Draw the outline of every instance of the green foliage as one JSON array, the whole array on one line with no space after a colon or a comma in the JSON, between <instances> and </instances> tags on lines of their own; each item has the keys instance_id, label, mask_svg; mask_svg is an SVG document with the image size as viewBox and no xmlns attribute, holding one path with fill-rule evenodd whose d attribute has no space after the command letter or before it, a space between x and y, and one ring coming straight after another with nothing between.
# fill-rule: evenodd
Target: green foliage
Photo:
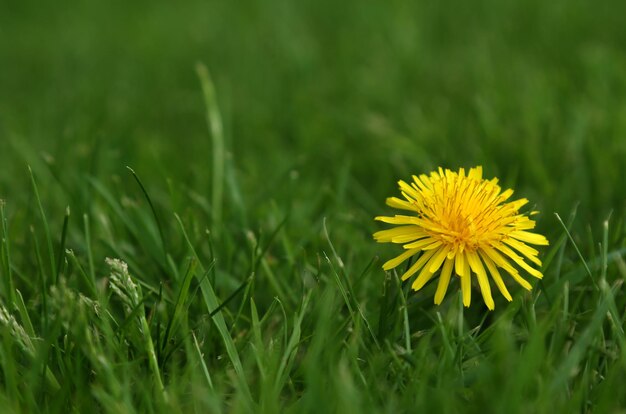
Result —
<instances>
[{"instance_id":1,"label":"green foliage","mask_svg":"<svg viewBox=\"0 0 626 414\"><path fill-rule=\"evenodd\" d=\"M619 412L625 409L626 354L625 321L626 235L623 179L626 175L626 31L624 2L452 0L442 2L368 1L156 1L58 2L25 0L0 6L0 363L0 406L3 412L261 412ZM470 309L463 308L455 279L442 306L432 305L436 282L417 293L379 266L395 251L372 240L374 216L388 212L383 200L396 192L395 180L442 166L453 169L478 165L541 209L537 228L552 244L542 252L544 279L529 293L512 286L512 304L499 297L492 313L476 300Z\"/></svg>"}]
</instances>

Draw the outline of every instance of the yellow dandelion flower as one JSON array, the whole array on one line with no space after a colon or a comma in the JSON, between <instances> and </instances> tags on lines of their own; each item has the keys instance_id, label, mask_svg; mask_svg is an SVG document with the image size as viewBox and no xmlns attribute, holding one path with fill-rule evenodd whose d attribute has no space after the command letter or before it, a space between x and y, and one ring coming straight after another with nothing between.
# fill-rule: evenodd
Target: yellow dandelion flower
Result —
<instances>
[{"instance_id":1,"label":"yellow dandelion flower","mask_svg":"<svg viewBox=\"0 0 626 414\"><path fill-rule=\"evenodd\" d=\"M376 220L399 226L374 233L374 239L381 243L393 243L402 244L405 252L383 264L383 269L388 270L395 268L411 257L420 254L417 259L402 276L403 281L419 272L411 287L418 292L441 268L434 300L435 304L440 304L445 295L453 273L460 278L464 306L469 307L471 299L472 272L476 277L485 303L491 311L495 307L489 280L488 272L501 293L510 302L512 298L498 269L502 269L524 288L530 290L531 286L520 274L518 267L536 278L544 277L541 272L525 261L541 266L537 250L527 245L549 245L548 240L544 236L528 231L535 227L535 221L518 210L529 202L526 198L507 202L514 192L510 188L502 192L497 179L487 180L482 178L482 166L469 169L468 173L462 168L457 172L441 168L429 175L412 176L413 182L409 184L402 180L397 183L404 198L389 197L386 204L394 208L410 211L413 215L378 216ZM537 214L534 210L529 215Z\"/></svg>"}]
</instances>

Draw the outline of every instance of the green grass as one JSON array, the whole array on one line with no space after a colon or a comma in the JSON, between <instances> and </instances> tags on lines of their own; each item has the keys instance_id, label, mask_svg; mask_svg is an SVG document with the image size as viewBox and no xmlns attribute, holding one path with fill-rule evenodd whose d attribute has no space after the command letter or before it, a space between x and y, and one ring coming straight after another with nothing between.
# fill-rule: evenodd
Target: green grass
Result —
<instances>
[{"instance_id":1,"label":"green grass","mask_svg":"<svg viewBox=\"0 0 626 414\"><path fill-rule=\"evenodd\" d=\"M626 405L625 280L626 276L626 209L623 180L626 175L626 6L618 0L595 4L570 0L404 2L256 1L228 2L192 0L182 4L160 1L54 2L0 2L0 406L3 412L388 412L599 412L624 412ZM372 217L390 212L383 199L396 193L396 181L442 166L454 169L479 165L539 208L538 228L552 243L542 251L545 278L529 293L512 286L513 303L496 297L496 311L488 312L475 290L472 308L463 309L455 280L442 306L432 305L435 283L416 294L380 266L398 250L374 242L370 234L381 228ZM130 277L115 263L107 266L106 257L127 262Z\"/></svg>"}]
</instances>

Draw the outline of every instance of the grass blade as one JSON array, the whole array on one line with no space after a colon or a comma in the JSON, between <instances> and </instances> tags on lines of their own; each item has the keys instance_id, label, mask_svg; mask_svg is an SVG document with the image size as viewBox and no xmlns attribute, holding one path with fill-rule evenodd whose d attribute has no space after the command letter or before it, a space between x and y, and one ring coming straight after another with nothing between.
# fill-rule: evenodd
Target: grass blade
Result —
<instances>
[{"instance_id":1,"label":"grass blade","mask_svg":"<svg viewBox=\"0 0 626 414\"><path fill-rule=\"evenodd\" d=\"M551 391L557 391L566 384L571 374L583 359L585 353L591 344L597 331L600 329L610 304L609 296L605 295L603 299L596 308L590 321L570 351L557 369L550 387Z\"/></svg>"},{"instance_id":2,"label":"grass blade","mask_svg":"<svg viewBox=\"0 0 626 414\"><path fill-rule=\"evenodd\" d=\"M181 285L179 291L175 305L174 311L170 319L165 331L162 342L161 352L164 351L171 337L180 317L183 307L186 302L191 282L194 276L197 265L197 260L192 259L188 267L188 269Z\"/></svg>"},{"instance_id":3,"label":"grass blade","mask_svg":"<svg viewBox=\"0 0 626 414\"><path fill-rule=\"evenodd\" d=\"M134 170L129 166L125 167L130 171L133 176L138 184L141 190L149 205L155 221L159 234L164 255L167 255L166 243L162 226L155 208L153 203L146 189Z\"/></svg>"},{"instance_id":4,"label":"grass blade","mask_svg":"<svg viewBox=\"0 0 626 414\"><path fill-rule=\"evenodd\" d=\"M70 215L70 208L71 207L67 206L63 224L61 237L60 246L57 258L57 267L53 282L55 285L63 268L66 241L68 228Z\"/></svg>"},{"instance_id":5,"label":"grass blade","mask_svg":"<svg viewBox=\"0 0 626 414\"><path fill-rule=\"evenodd\" d=\"M194 341L194 345L198 355L198 358L201 364L204 375L211 390L214 390L214 388L212 380L209 371L205 362L204 359L200 346L195 335L196 334L192 332L192 336Z\"/></svg>"},{"instance_id":6,"label":"grass blade","mask_svg":"<svg viewBox=\"0 0 626 414\"><path fill-rule=\"evenodd\" d=\"M227 353L236 372L239 384L243 392L250 403L252 402L252 397L246 379L245 373L242 366L238 351L221 312L217 312L211 316L224 343ZM201 277L199 280L202 296L209 314L210 314L220 307L220 303L210 282L209 278ZM184 226L178 214L174 215L178 222L188 247L193 256L198 263L199 273L204 274L205 270L188 236Z\"/></svg>"},{"instance_id":7,"label":"grass blade","mask_svg":"<svg viewBox=\"0 0 626 414\"><path fill-rule=\"evenodd\" d=\"M5 212L5 201L0 199L0 225L2 230L1 241L2 242L1 246L2 248L1 253L3 273L5 274L6 288L6 294L11 302L12 303L16 302L11 259L9 243L8 226L8 221Z\"/></svg>"},{"instance_id":8,"label":"grass blade","mask_svg":"<svg viewBox=\"0 0 626 414\"><path fill-rule=\"evenodd\" d=\"M576 252L581 261L596 290L599 290L599 287L587 263L567 227L558 214L559 213L554 214L566 233Z\"/></svg>"},{"instance_id":9,"label":"grass blade","mask_svg":"<svg viewBox=\"0 0 626 414\"><path fill-rule=\"evenodd\" d=\"M301 336L301 327L303 319L307 309L310 298L310 293L304 297L299 314L294 317L294 321L292 333L286 346L276 374L274 386L275 395L279 395L280 391L283 387L289 375L290 369L293 364L300 340ZM285 322L285 327L288 325L286 320Z\"/></svg>"},{"instance_id":10,"label":"grass blade","mask_svg":"<svg viewBox=\"0 0 626 414\"><path fill-rule=\"evenodd\" d=\"M206 118L211 135L213 150L212 200L212 230L218 234L218 229L221 225L225 166L225 146L223 133L222 120L217 101L215 88L207 67L201 63L196 64L196 71L200 81L207 113Z\"/></svg>"},{"instance_id":11,"label":"grass blade","mask_svg":"<svg viewBox=\"0 0 626 414\"><path fill-rule=\"evenodd\" d=\"M34 176L33 172L30 166L28 168L30 176L32 186L38 207L45 234L48 250L48 254L50 262L50 274L52 278L55 275L57 270L55 262L55 258L51 234L47 218L42 205L37 186Z\"/></svg>"},{"instance_id":12,"label":"grass blade","mask_svg":"<svg viewBox=\"0 0 626 414\"><path fill-rule=\"evenodd\" d=\"M332 262L328 256L324 253L326 259L332 269L336 281L352 317L355 322L356 322L351 304L351 298L354 298L354 294L352 287L348 279L342 271L341 273L346 281L347 289L344 286L339 273L332 264ZM363 321L367 329L377 348L381 348L368 320L362 310L358 302L354 299L354 304L360 317ZM326 225L326 220L324 217L323 226L324 234L339 267L343 270L344 266L343 262L337 253L330 238Z\"/></svg>"}]
</instances>

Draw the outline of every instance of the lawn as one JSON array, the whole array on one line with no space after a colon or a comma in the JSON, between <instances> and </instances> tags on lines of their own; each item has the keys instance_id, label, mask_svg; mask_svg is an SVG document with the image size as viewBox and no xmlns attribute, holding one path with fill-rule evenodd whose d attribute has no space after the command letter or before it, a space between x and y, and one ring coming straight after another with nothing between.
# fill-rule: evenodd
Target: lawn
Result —
<instances>
[{"instance_id":1,"label":"lawn","mask_svg":"<svg viewBox=\"0 0 626 414\"><path fill-rule=\"evenodd\" d=\"M0 1L0 412L197 413L356 412L626 413L626 298L623 285L626 274L626 3L616 0L592 3L578 0L526 1L254 1ZM529 293L507 277L512 302L494 292L495 310L489 312L475 283L471 307L463 307L458 278L454 277L442 305L433 304L437 276L417 293L399 279L405 267L385 272L381 265L398 254L400 247L376 243L371 234L388 227L373 218L396 213L384 201L398 194L397 182L441 167L456 170L480 165L486 178L498 177L501 185L530 200L524 211L538 210L536 231L548 237L549 246L538 246L543 280L525 276L534 286Z\"/></svg>"}]
</instances>

